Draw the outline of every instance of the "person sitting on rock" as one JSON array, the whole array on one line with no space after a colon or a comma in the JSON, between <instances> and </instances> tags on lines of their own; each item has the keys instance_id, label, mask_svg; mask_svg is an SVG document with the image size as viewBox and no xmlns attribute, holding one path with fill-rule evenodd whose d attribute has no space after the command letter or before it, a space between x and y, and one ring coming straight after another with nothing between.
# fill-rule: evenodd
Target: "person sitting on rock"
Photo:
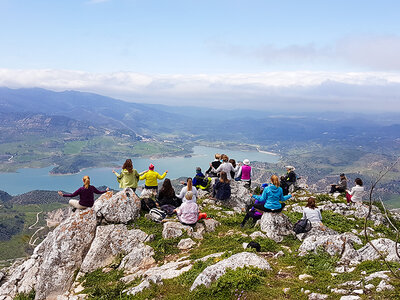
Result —
<instances>
[{"instance_id":1,"label":"person sitting on rock","mask_svg":"<svg viewBox=\"0 0 400 300\"><path fill-rule=\"evenodd\" d=\"M303 219L307 219L312 223L317 223L321 225L322 225L322 217L320 209L316 207L316 199L313 197L309 197L306 205L303 209Z\"/></svg>"},{"instance_id":2,"label":"person sitting on rock","mask_svg":"<svg viewBox=\"0 0 400 300\"><path fill-rule=\"evenodd\" d=\"M132 160L131 159L127 159L124 164L123 163L122 169L120 174L113 170L111 171L117 176L117 180L121 189L128 188L128 187L135 191L138 185L138 183L140 175L142 175L148 171L146 171L139 173L138 173L136 169L133 168Z\"/></svg>"},{"instance_id":3,"label":"person sitting on rock","mask_svg":"<svg viewBox=\"0 0 400 300\"><path fill-rule=\"evenodd\" d=\"M101 191L97 190L94 186L90 185L90 180L89 176L83 176L83 183L85 184L73 193L71 194L64 194L60 191L58 191L58 195L65 197L75 197L79 195L80 199L79 201L74 199L69 200L69 205L73 206L73 212L77 209L81 209L82 210L93 206L94 202L94 194L102 194L110 190L109 189L108 186L105 191Z\"/></svg>"},{"instance_id":4,"label":"person sitting on rock","mask_svg":"<svg viewBox=\"0 0 400 300\"><path fill-rule=\"evenodd\" d=\"M241 224L241 227L244 227L248 219L251 218L253 219L253 226L257 220L261 219L263 212L256 210L254 206L246 213L246 214ZM260 204L263 205L265 203L260 200L255 199L255 201L254 205Z\"/></svg>"},{"instance_id":5,"label":"person sitting on rock","mask_svg":"<svg viewBox=\"0 0 400 300\"><path fill-rule=\"evenodd\" d=\"M355 181L356 186L354 187L352 187L351 191L346 190L346 196L347 204L349 205L352 203L358 203L358 204L362 203L362 198L364 194L364 191L363 182L360 178L356 178Z\"/></svg>"},{"instance_id":6,"label":"person sitting on rock","mask_svg":"<svg viewBox=\"0 0 400 300\"><path fill-rule=\"evenodd\" d=\"M192 178L188 177L190 178L187 178L186 186L183 187L179 195L177 194L176 196L184 202L186 201L185 198L186 193L190 191L191 193L192 191L192 198L194 202L196 202L198 193L196 187L193 186Z\"/></svg>"},{"instance_id":7,"label":"person sitting on rock","mask_svg":"<svg viewBox=\"0 0 400 300\"><path fill-rule=\"evenodd\" d=\"M194 200L193 199L193 193L192 191L188 191L185 195L185 201L183 201L182 205L175 210L177 214L179 220L183 225L187 225L192 226L196 224L199 218L199 210L198 206Z\"/></svg>"},{"instance_id":8,"label":"person sitting on rock","mask_svg":"<svg viewBox=\"0 0 400 300\"><path fill-rule=\"evenodd\" d=\"M154 194L156 194L158 190L158 185L157 181L158 179L160 180L164 179L168 172L168 170L166 171L161 175L157 172L154 171L154 165L152 164L149 165L149 169L147 172L140 176L139 180L145 180L145 189L150 190L152 190Z\"/></svg>"},{"instance_id":9,"label":"person sitting on rock","mask_svg":"<svg viewBox=\"0 0 400 300\"><path fill-rule=\"evenodd\" d=\"M164 181L162 186L157 197L157 202L158 206L162 208L163 206L168 205L172 206L175 208L181 205L182 201L176 197L176 195L169 178L166 178Z\"/></svg>"},{"instance_id":10,"label":"person sitting on rock","mask_svg":"<svg viewBox=\"0 0 400 300\"><path fill-rule=\"evenodd\" d=\"M244 159L246 160L243 160L243 165L239 165L239 169L237 173L237 177L234 179L238 181L242 181L246 182L246 184L249 188L251 185L251 179L253 175L253 171L251 165L250 167L250 162L248 159Z\"/></svg>"},{"instance_id":11,"label":"person sitting on rock","mask_svg":"<svg viewBox=\"0 0 400 300\"><path fill-rule=\"evenodd\" d=\"M209 177L205 177L205 176L202 172L200 167L197 167L196 170L196 174L192 181L193 185L194 186L203 190L205 190L209 188L211 182L211 178Z\"/></svg>"},{"instance_id":12,"label":"person sitting on rock","mask_svg":"<svg viewBox=\"0 0 400 300\"><path fill-rule=\"evenodd\" d=\"M287 171L286 175L281 177L281 185L283 192L284 195L288 195L290 186L294 185L296 183L297 177L297 176L294 171L295 171L295 167L291 166L287 166L285 167Z\"/></svg>"},{"instance_id":13,"label":"person sitting on rock","mask_svg":"<svg viewBox=\"0 0 400 300\"><path fill-rule=\"evenodd\" d=\"M346 191L347 187L347 179L344 173L340 174L340 179L338 184L331 184L331 188L330 193L336 193L334 192L344 193Z\"/></svg>"},{"instance_id":14,"label":"person sitting on rock","mask_svg":"<svg viewBox=\"0 0 400 300\"><path fill-rule=\"evenodd\" d=\"M271 180L272 184L265 187L263 191L261 196L251 194L249 195L259 201L265 204L254 204L254 208L261 211L277 213L282 211L285 206L285 203L281 203L291 198L292 196L290 194L285 196L283 194L282 187L281 189L279 179L277 175L272 175Z\"/></svg>"},{"instance_id":15,"label":"person sitting on rock","mask_svg":"<svg viewBox=\"0 0 400 300\"><path fill-rule=\"evenodd\" d=\"M227 173L223 171L221 171L219 180L214 184L213 189L213 199L220 200L225 200L229 199L231 195L231 191L230 182L227 177Z\"/></svg>"},{"instance_id":16,"label":"person sitting on rock","mask_svg":"<svg viewBox=\"0 0 400 300\"><path fill-rule=\"evenodd\" d=\"M232 171L234 173L238 171L239 167L234 168L230 162L229 163L229 158L227 155L223 154L222 157L223 162L222 163L217 169L212 168L214 172L219 173L223 171L224 172L225 172L229 181L232 179L231 174ZM212 166L211 163L210 166Z\"/></svg>"},{"instance_id":17,"label":"person sitting on rock","mask_svg":"<svg viewBox=\"0 0 400 300\"><path fill-rule=\"evenodd\" d=\"M208 176L209 177L217 177L217 173L214 171L213 170L217 169L221 164L221 154L216 153L214 161L210 163L210 167L209 168L206 172L206 173Z\"/></svg>"}]
</instances>

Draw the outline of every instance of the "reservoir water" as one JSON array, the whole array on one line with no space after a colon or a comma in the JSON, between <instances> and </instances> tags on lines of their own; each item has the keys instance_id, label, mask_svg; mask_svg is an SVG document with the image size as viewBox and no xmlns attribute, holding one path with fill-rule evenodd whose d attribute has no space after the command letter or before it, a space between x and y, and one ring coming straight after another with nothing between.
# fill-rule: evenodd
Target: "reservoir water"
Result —
<instances>
[{"instance_id":1,"label":"reservoir water","mask_svg":"<svg viewBox=\"0 0 400 300\"><path fill-rule=\"evenodd\" d=\"M68 192L72 192L82 185L81 179L84 175L88 175L91 179L93 185L98 186L104 185L114 189L118 189L118 184L116 180L116 176L112 173L112 168L89 168L84 170L77 174L69 175L52 175L48 172L54 167L47 167L45 168L30 168L20 169L15 173L0 173L0 189L7 192L12 195L20 194L34 190L62 190ZM185 176L194 176L196 167L200 166L204 172L208 169L210 163L213 159L215 153L224 153L237 161L242 161L247 158L251 161L256 161L274 163L278 162L280 157L276 155L255 151L235 151L224 149L200 146L194 146L192 157L167 157L154 159L146 158L138 158L132 159L134 167L140 172L148 169L150 163L155 164L155 170L161 174L166 170L169 171L166 177L173 179ZM121 170L116 169L118 173ZM140 183L145 184L142 180Z\"/></svg>"}]
</instances>

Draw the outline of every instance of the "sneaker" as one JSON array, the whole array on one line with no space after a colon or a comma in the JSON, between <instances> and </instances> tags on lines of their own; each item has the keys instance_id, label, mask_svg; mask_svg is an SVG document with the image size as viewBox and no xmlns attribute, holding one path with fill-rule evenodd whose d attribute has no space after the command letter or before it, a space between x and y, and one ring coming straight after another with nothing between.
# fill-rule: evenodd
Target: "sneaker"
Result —
<instances>
[{"instance_id":1,"label":"sneaker","mask_svg":"<svg viewBox=\"0 0 400 300\"><path fill-rule=\"evenodd\" d=\"M74 212L78 209L74 207L73 209L72 207L72 212Z\"/></svg>"}]
</instances>

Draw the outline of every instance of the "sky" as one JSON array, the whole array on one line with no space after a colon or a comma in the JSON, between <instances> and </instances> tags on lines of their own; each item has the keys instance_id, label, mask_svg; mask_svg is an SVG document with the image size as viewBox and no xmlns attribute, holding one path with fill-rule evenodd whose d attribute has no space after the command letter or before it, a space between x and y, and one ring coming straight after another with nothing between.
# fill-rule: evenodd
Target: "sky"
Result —
<instances>
[{"instance_id":1,"label":"sky","mask_svg":"<svg viewBox=\"0 0 400 300\"><path fill-rule=\"evenodd\" d=\"M235 108L326 110L400 111L400 1L344 0L242 1L140 0L82 0L54 1L0 0L0 85L11 88L40 87L57 91L70 90L88 91L133 102L158 103L173 105L221 106Z\"/></svg>"}]
</instances>

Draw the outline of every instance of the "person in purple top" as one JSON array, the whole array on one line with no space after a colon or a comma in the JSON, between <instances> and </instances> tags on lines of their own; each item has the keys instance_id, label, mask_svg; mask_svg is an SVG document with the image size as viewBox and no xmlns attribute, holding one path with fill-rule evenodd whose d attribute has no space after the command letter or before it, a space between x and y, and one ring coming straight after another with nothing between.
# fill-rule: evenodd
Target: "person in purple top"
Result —
<instances>
[{"instance_id":1,"label":"person in purple top","mask_svg":"<svg viewBox=\"0 0 400 300\"><path fill-rule=\"evenodd\" d=\"M85 209L89 207L92 207L94 203L94 193L98 194L102 194L108 191L110 189L108 188L104 191L100 191L95 188L94 186L90 185L90 180L89 176L84 176L83 179L84 186L75 191L74 193L70 194L64 194L60 191L58 191L58 195L65 197L74 197L79 195L80 199L79 201L73 199L69 200L69 204L73 207L73 212L77 209Z\"/></svg>"}]
</instances>

